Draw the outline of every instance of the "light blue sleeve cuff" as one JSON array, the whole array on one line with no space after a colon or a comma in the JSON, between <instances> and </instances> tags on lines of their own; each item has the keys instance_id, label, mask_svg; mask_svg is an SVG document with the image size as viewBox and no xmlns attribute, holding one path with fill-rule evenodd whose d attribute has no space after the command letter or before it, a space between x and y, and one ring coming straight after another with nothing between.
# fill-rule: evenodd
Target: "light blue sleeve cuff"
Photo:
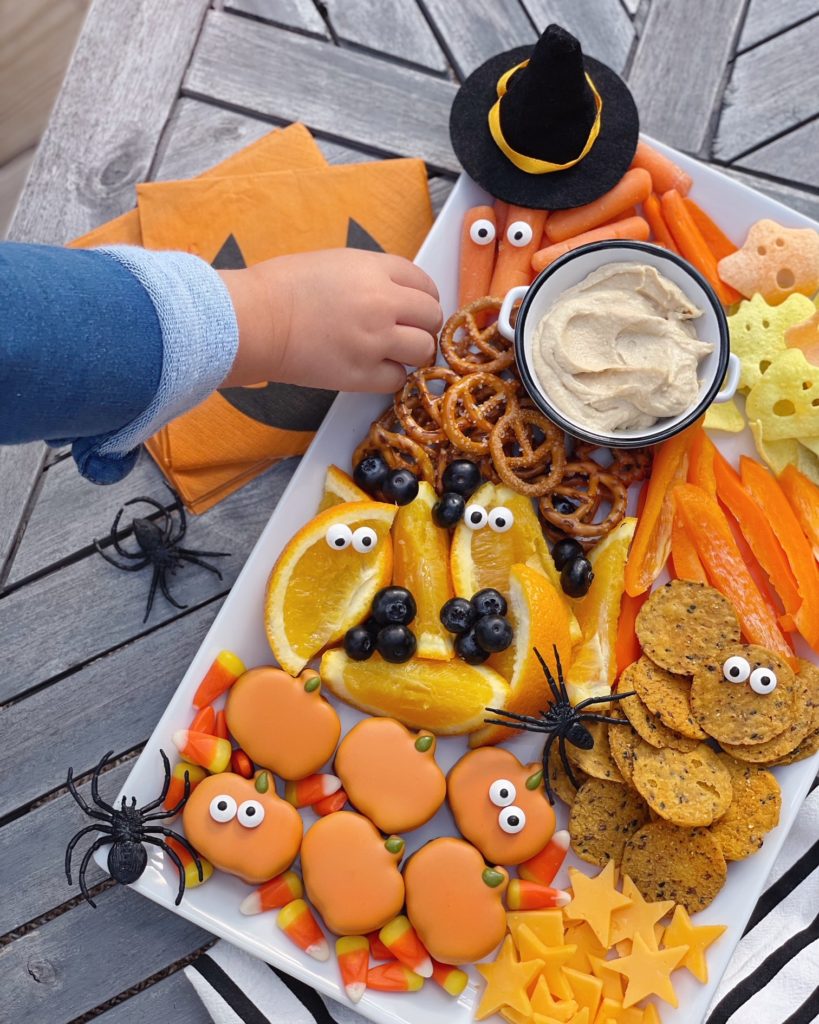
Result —
<instances>
[{"instance_id":1,"label":"light blue sleeve cuff","mask_svg":"<svg viewBox=\"0 0 819 1024\"><path fill-rule=\"evenodd\" d=\"M155 308L163 338L163 360L159 384L154 398L141 414L116 432L99 438L83 453L84 459L101 465L124 458L166 423L199 404L222 383L232 366L238 349L238 326L229 293L218 273L199 257L181 252L156 252L128 246L110 246L96 250L114 259L135 276L147 292Z\"/></svg>"}]
</instances>

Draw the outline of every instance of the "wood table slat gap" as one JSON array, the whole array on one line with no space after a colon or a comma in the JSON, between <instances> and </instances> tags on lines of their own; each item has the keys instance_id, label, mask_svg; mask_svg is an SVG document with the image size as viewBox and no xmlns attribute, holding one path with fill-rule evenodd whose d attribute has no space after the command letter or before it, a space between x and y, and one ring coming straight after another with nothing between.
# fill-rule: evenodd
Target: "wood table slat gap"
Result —
<instances>
[{"instance_id":1,"label":"wood table slat gap","mask_svg":"<svg viewBox=\"0 0 819 1024\"><path fill-rule=\"evenodd\" d=\"M781 131L771 135L725 160L725 164L734 164L782 140L793 133L814 123L819 119L819 113L814 113L801 120L790 124ZM808 155L816 162L816 152Z\"/></svg>"},{"instance_id":2,"label":"wood table slat gap","mask_svg":"<svg viewBox=\"0 0 819 1024\"><path fill-rule=\"evenodd\" d=\"M320 11L308 0L303 4L297 4L298 8L306 11L309 7L315 12L316 20L310 22L314 27L308 27L308 19L299 24L278 19L258 12L251 1L245 0L247 6L242 6L242 0L231 0L218 9L231 16L243 18L256 23L269 25L282 30L326 41L337 45L338 41L335 36L328 18L323 17Z\"/></svg>"}]
</instances>

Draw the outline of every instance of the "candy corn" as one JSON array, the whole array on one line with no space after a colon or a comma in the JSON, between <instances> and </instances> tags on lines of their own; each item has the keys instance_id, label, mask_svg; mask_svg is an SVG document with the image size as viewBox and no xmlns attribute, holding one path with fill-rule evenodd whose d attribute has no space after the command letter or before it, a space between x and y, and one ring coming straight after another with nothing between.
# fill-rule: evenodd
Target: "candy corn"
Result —
<instances>
[{"instance_id":1,"label":"candy corn","mask_svg":"<svg viewBox=\"0 0 819 1024\"><path fill-rule=\"evenodd\" d=\"M565 858L569 846L570 838L568 831L559 829L553 836L541 852L518 866L518 873L521 878L547 886L553 881Z\"/></svg>"},{"instance_id":2,"label":"candy corn","mask_svg":"<svg viewBox=\"0 0 819 1024\"><path fill-rule=\"evenodd\" d=\"M302 899L295 899L282 908L277 917L277 923L279 927L296 946L318 961L323 962L329 959L330 953L329 946L308 904Z\"/></svg>"},{"instance_id":3,"label":"candy corn","mask_svg":"<svg viewBox=\"0 0 819 1024\"><path fill-rule=\"evenodd\" d=\"M227 726L225 710L221 709L216 714L216 718L214 727L211 731L217 736L224 739L230 739L230 734Z\"/></svg>"},{"instance_id":4,"label":"candy corn","mask_svg":"<svg viewBox=\"0 0 819 1024\"><path fill-rule=\"evenodd\" d=\"M506 895L508 909L513 911L563 907L570 902L570 895L564 891L523 879L513 879L509 884Z\"/></svg>"},{"instance_id":5,"label":"candy corn","mask_svg":"<svg viewBox=\"0 0 819 1024\"><path fill-rule=\"evenodd\" d=\"M194 732L190 730L179 730L173 734L172 739L184 759L203 767L213 774L222 772L227 769L232 752L230 741L209 734Z\"/></svg>"},{"instance_id":6,"label":"candy corn","mask_svg":"<svg viewBox=\"0 0 819 1024\"><path fill-rule=\"evenodd\" d=\"M185 773L188 774L191 794L196 787L208 774L204 768L181 760L173 769L169 786L163 805L164 810L172 810L182 800L185 790Z\"/></svg>"},{"instance_id":7,"label":"candy corn","mask_svg":"<svg viewBox=\"0 0 819 1024\"><path fill-rule=\"evenodd\" d=\"M196 713L189 727L190 731L214 734L214 730L216 717L216 713L212 705L208 704Z\"/></svg>"},{"instance_id":8,"label":"candy corn","mask_svg":"<svg viewBox=\"0 0 819 1024\"><path fill-rule=\"evenodd\" d=\"M353 1003L357 1003L362 997L367 986L367 977L369 965L369 944L367 938L363 936L348 936L337 939L335 949L343 984L348 997Z\"/></svg>"},{"instance_id":9,"label":"candy corn","mask_svg":"<svg viewBox=\"0 0 819 1024\"><path fill-rule=\"evenodd\" d=\"M202 877L200 881L198 868L194 859L188 849L174 837L166 837L166 843L179 857L184 869L186 888L194 888L203 884L212 876L214 869L212 864L203 857L199 857L202 869Z\"/></svg>"},{"instance_id":10,"label":"candy corn","mask_svg":"<svg viewBox=\"0 0 819 1024\"><path fill-rule=\"evenodd\" d=\"M371 955L373 959L381 961L390 961L394 959L393 955L382 942L377 931L368 933L367 937L369 942Z\"/></svg>"},{"instance_id":11,"label":"candy corn","mask_svg":"<svg viewBox=\"0 0 819 1024\"><path fill-rule=\"evenodd\" d=\"M432 975L433 980L451 996L457 997L464 991L469 979L465 972L456 967L441 963L433 959L432 964L433 968Z\"/></svg>"},{"instance_id":12,"label":"candy corn","mask_svg":"<svg viewBox=\"0 0 819 1024\"><path fill-rule=\"evenodd\" d=\"M423 978L431 978L433 971L433 965L429 955L419 939L408 918L404 915L400 915L379 930L379 937L383 944L398 961Z\"/></svg>"},{"instance_id":13,"label":"candy corn","mask_svg":"<svg viewBox=\"0 0 819 1024\"><path fill-rule=\"evenodd\" d=\"M284 798L296 808L311 806L323 799L336 793L341 787L341 779L331 774L314 774L298 781L286 782Z\"/></svg>"},{"instance_id":14,"label":"candy corn","mask_svg":"<svg viewBox=\"0 0 819 1024\"><path fill-rule=\"evenodd\" d=\"M334 793L324 798L313 805L314 812L320 816L325 816L331 813L342 810L347 802L347 794L343 789L339 789Z\"/></svg>"},{"instance_id":15,"label":"candy corn","mask_svg":"<svg viewBox=\"0 0 819 1024\"><path fill-rule=\"evenodd\" d=\"M253 763L245 752L241 749L237 749L232 752L230 763L230 770L235 773L247 779L253 778L254 773L254 767Z\"/></svg>"},{"instance_id":16,"label":"candy corn","mask_svg":"<svg viewBox=\"0 0 819 1024\"><path fill-rule=\"evenodd\" d=\"M414 992L423 988L424 980L421 976L394 960L393 962L379 965L368 970L366 982L367 988L385 992Z\"/></svg>"},{"instance_id":17,"label":"candy corn","mask_svg":"<svg viewBox=\"0 0 819 1024\"><path fill-rule=\"evenodd\" d=\"M295 900L300 899L304 893L302 881L300 877L295 871L289 870L275 877L257 888L242 901L239 907L241 913L247 915L254 915L266 911L280 908Z\"/></svg>"},{"instance_id":18,"label":"candy corn","mask_svg":"<svg viewBox=\"0 0 819 1024\"><path fill-rule=\"evenodd\" d=\"M217 656L206 673L195 694L192 703L195 708L202 708L211 703L222 694L228 690L245 671L245 666L238 656L229 651L221 651Z\"/></svg>"}]
</instances>

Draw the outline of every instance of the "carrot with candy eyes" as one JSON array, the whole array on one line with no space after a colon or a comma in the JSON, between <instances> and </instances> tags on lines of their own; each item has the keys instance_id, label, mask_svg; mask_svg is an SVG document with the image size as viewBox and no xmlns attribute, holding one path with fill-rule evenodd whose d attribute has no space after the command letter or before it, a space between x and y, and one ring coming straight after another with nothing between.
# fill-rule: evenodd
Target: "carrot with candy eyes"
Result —
<instances>
[{"instance_id":1,"label":"carrot with candy eyes","mask_svg":"<svg viewBox=\"0 0 819 1024\"><path fill-rule=\"evenodd\" d=\"M483 296L488 295L496 256L496 236L497 232L495 210L490 206L483 205L469 209L464 216L461 241L459 281L459 309Z\"/></svg>"},{"instance_id":2,"label":"carrot with candy eyes","mask_svg":"<svg viewBox=\"0 0 819 1024\"><path fill-rule=\"evenodd\" d=\"M529 285L533 278L531 261L536 251L541 247L547 211L530 209L509 204L507 212L505 228L499 239L497 260L490 284L489 294L502 299L511 288L521 285Z\"/></svg>"}]
</instances>

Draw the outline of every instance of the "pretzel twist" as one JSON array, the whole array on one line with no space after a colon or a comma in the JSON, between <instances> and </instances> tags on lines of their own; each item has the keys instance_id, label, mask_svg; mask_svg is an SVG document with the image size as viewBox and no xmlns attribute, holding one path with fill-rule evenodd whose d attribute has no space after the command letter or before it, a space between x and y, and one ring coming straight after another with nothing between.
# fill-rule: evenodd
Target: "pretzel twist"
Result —
<instances>
[{"instance_id":1,"label":"pretzel twist","mask_svg":"<svg viewBox=\"0 0 819 1024\"><path fill-rule=\"evenodd\" d=\"M481 328L480 322L485 322L486 315L498 313L502 303L501 299L486 296L478 299L458 311L447 320L440 334L440 348L445 360L453 370L462 375L477 371L484 371L497 374L511 367L514 361L514 353L511 342L504 338L500 333L497 321Z\"/></svg>"}]
</instances>

